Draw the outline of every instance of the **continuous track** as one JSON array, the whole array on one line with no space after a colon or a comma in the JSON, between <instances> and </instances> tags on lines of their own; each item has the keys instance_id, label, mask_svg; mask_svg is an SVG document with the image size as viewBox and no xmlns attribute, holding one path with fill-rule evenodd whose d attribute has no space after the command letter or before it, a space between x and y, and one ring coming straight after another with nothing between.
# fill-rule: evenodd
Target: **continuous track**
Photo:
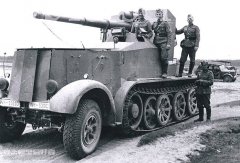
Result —
<instances>
[{"instance_id":1,"label":"continuous track","mask_svg":"<svg viewBox=\"0 0 240 163\"><path fill-rule=\"evenodd\" d=\"M145 99L146 99L151 96L159 97L159 96L163 95L167 95L169 98L172 105L172 100L174 96L177 92L181 92L184 93L186 99L187 98L189 90L193 88L195 88L195 84L192 82L193 83L188 83L177 86L170 86L166 87L162 86L159 84L140 84L133 87L129 92L126 98L123 111L123 119L122 128L125 133L126 134L130 135L134 134L134 135L139 133L148 132L160 129L183 122L197 115L197 113L193 115L189 115L186 111L184 117L180 120L178 121L173 119L172 112L169 120L166 125L161 125L157 124L154 128L150 129L146 129L143 122L143 116L140 111L137 115L141 116L141 123L135 125L138 127L131 125L131 121L129 117L130 115L129 108L134 96L137 100L139 96L135 96L139 94L143 102L139 102L139 106L142 103L142 107L144 104ZM186 105L185 110L187 110L187 106Z\"/></svg>"}]
</instances>

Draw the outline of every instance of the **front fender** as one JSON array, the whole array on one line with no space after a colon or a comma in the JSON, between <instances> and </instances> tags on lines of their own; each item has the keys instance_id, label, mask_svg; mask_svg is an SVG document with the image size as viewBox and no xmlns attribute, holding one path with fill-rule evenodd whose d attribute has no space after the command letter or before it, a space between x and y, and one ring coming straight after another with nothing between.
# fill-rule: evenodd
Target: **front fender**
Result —
<instances>
[{"instance_id":1,"label":"front fender","mask_svg":"<svg viewBox=\"0 0 240 163\"><path fill-rule=\"evenodd\" d=\"M124 82L122 86L119 89L116 94L114 99L116 108L116 122L117 124L121 124L122 123L123 111L124 103L127 95L129 91L136 83L136 81L127 81L125 82Z\"/></svg>"},{"instance_id":2,"label":"front fender","mask_svg":"<svg viewBox=\"0 0 240 163\"><path fill-rule=\"evenodd\" d=\"M223 78L226 76L230 76L231 78L235 78L231 75L233 74L228 73L226 74L225 75L224 73Z\"/></svg>"},{"instance_id":3,"label":"front fender","mask_svg":"<svg viewBox=\"0 0 240 163\"><path fill-rule=\"evenodd\" d=\"M103 90L107 95L109 99L111 107L111 111L115 114L115 107L113 98L111 93L107 87L101 83L97 81L91 80L86 80L88 79L84 80L79 80L71 83L65 86L58 91L50 100L50 110L54 112L62 113L66 113L71 114L75 113L77 109L79 101L80 101L84 94L93 89L97 89L96 88Z\"/></svg>"}]
</instances>

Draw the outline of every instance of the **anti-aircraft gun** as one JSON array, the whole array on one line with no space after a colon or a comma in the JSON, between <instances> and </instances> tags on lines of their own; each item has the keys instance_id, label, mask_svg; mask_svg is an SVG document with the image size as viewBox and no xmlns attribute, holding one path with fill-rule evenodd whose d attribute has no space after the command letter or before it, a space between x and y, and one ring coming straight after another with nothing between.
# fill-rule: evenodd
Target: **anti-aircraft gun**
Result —
<instances>
[{"instance_id":1,"label":"anti-aircraft gun","mask_svg":"<svg viewBox=\"0 0 240 163\"><path fill-rule=\"evenodd\" d=\"M110 42L114 41L117 46L113 48L39 48L19 49L15 52L10 82L3 78L0 79L0 142L5 142L13 140L20 136L23 132L27 123L32 124L33 128L59 126L63 131L63 141L65 149L72 158L79 159L93 152L96 148L100 138L102 126L115 126L120 128L123 134L132 135L143 132L155 130L161 127L182 121L195 115L197 111L196 101L194 87L196 78L175 78L176 66L173 60L174 38L170 49L169 62L169 77L165 79L159 78L161 71L158 50L151 40L146 39L138 40L135 34L129 32L135 17L133 11L128 14L123 13L119 16L114 16L108 21L94 21L86 19L77 19L33 13L35 18L51 20L84 25L103 29L102 30L104 36L102 42ZM175 31L175 18L169 10L164 10L164 20L169 21L172 31ZM152 22L156 20L155 15L155 11L146 11L145 18Z\"/></svg>"},{"instance_id":2,"label":"anti-aircraft gun","mask_svg":"<svg viewBox=\"0 0 240 163\"><path fill-rule=\"evenodd\" d=\"M122 37L126 37L126 33L124 33L126 29L127 30L130 31L131 29L131 22L127 22L129 23L123 21L121 22L116 22L105 20L99 21L101 20L89 20L85 18L81 19L72 18L64 17L49 15L44 15L40 13L34 12L33 16L38 19L42 19L56 21L62 22L75 24L79 24L91 27L100 28L102 29L102 33L104 34L102 41L106 41L106 35L109 29L112 29L112 33L114 37L115 33L119 33L119 32L124 36ZM129 20L133 19L133 14L131 19L130 17L131 13L128 17L129 17ZM122 15L127 15L125 14L124 14ZM120 31L118 32L115 31Z\"/></svg>"},{"instance_id":3,"label":"anti-aircraft gun","mask_svg":"<svg viewBox=\"0 0 240 163\"><path fill-rule=\"evenodd\" d=\"M59 16L42 14L40 13L34 12L33 15L35 18L68 23L77 24L78 24L91 27L99 28L101 29L102 37L102 41L105 42L140 42L140 41L144 42L148 39L141 38L143 39L140 39L136 38L136 34L131 33L132 23L138 18L135 12L131 11L129 12L122 12L118 15L112 16L110 20L92 20L84 18L80 19L81 18L72 18ZM164 14L163 20L167 21L170 25L171 30L174 31L172 35L172 45L170 50L169 51L169 60L172 61L173 59L174 48L175 42L175 28L176 20L174 16L169 10L163 10ZM152 23L157 19L155 16L155 11L151 10L147 10L149 11L145 11L145 18L148 20ZM150 41L152 42L153 37Z\"/></svg>"}]
</instances>

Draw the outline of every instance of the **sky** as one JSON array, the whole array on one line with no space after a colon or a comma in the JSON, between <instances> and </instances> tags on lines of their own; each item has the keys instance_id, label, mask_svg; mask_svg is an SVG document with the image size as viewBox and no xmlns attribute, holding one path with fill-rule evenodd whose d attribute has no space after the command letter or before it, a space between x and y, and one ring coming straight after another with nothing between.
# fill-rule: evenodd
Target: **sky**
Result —
<instances>
[{"instance_id":1,"label":"sky","mask_svg":"<svg viewBox=\"0 0 240 163\"><path fill-rule=\"evenodd\" d=\"M148 10L154 10L158 8L164 9L168 9L173 13L176 18L176 27L179 29L187 24L187 15L191 13L194 17L194 24L199 26L201 38L199 48L196 55L196 59L240 59L240 23L239 19L240 11L238 0L167 0L120 0L118 1L110 0L28 0L0 0L0 57L5 52L9 55L13 55L15 50L18 48L43 47L68 47L81 48L83 43L87 47L96 44L100 41L100 30L95 28L78 25L34 19L33 14L34 10L45 14L50 14L76 18L88 18L98 20L110 19L111 15L116 15L123 11L137 11L139 7ZM180 58L181 53L180 42L183 38L183 35L178 35L177 40L178 44L175 48L174 58ZM47 28L48 26L59 38L53 35Z\"/></svg>"}]
</instances>

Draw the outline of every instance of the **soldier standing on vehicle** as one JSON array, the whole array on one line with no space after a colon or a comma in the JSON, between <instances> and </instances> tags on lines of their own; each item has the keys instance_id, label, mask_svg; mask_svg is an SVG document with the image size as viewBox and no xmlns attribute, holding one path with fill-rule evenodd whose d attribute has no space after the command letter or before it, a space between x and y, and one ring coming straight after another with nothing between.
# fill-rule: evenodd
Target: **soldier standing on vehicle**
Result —
<instances>
[{"instance_id":1,"label":"soldier standing on vehicle","mask_svg":"<svg viewBox=\"0 0 240 163\"><path fill-rule=\"evenodd\" d=\"M213 81L214 77L212 71L208 70L208 63L206 62L201 62L202 67L202 71L199 73L198 74L196 82L195 82L197 86L196 91L197 106L199 109L199 119L195 120L195 122L202 121L204 120L203 115L204 117L204 108L206 108L207 117L207 121L210 121L211 119L211 108L210 104L211 86L213 85Z\"/></svg>"},{"instance_id":2,"label":"soldier standing on vehicle","mask_svg":"<svg viewBox=\"0 0 240 163\"><path fill-rule=\"evenodd\" d=\"M148 39L150 39L151 38L153 34L151 26L151 23L147 20L144 18L144 11L141 7L138 11L138 15L136 19L134 20L131 30L132 33L136 33L137 38L140 37L144 37Z\"/></svg>"},{"instance_id":3,"label":"soldier standing on vehicle","mask_svg":"<svg viewBox=\"0 0 240 163\"><path fill-rule=\"evenodd\" d=\"M169 24L167 21L163 21L163 12L161 9L157 9L155 14L158 19L157 18L157 22L154 22L152 26L152 30L153 29L155 34L154 38L153 43L157 46L160 58L160 60L162 72L161 76L164 78L168 77L167 76L168 62L168 50L170 49L171 45L171 38L172 32L170 28Z\"/></svg>"},{"instance_id":4,"label":"soldier standing on vehicle","mask_svg":"<svg viewBox=\"0 0 240 163\"><path fill-rule=\"evenodd\" d=\"M178 77L182 77L183 69L184 69L184 65L187 59L187 58L189 54L190 62L188 74L188 78L192 76L192 71L194 67L195 63L195 54L199 47L200 37L200 32L199 27L193 24L193 21L194 19L192 15L188 15L188 25L179 30L176 29L176 34L180 34L184 33L185 37L185 39L181 41L180 46L182 47L182 51L180 60L180 64Z\"/></svg>"}]
</instances>

